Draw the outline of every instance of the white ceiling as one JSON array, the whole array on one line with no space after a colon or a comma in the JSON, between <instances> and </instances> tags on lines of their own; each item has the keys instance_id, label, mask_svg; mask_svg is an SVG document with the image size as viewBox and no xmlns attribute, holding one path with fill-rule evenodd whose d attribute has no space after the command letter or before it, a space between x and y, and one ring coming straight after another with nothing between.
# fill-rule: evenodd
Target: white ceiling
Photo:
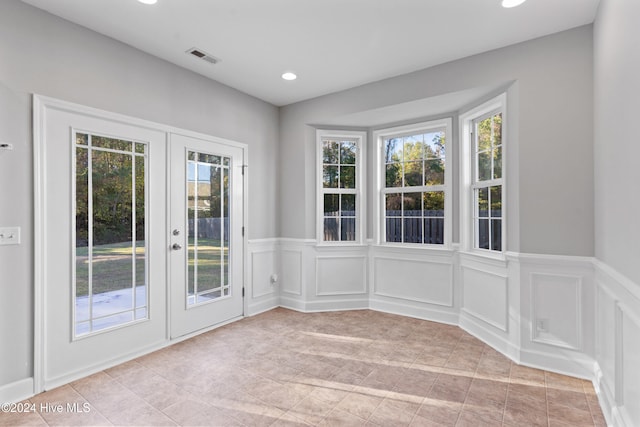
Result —
<instances>
[{"instance_id":1,"label":"white ceiling","mask_svg":"<svg viewBox=\"0 0 640 427\"><path fill-rule=\"evenodd\" d=\"M427 119L458 111L487 96L496 92L505 85L486 86L454 92L407 102L335 117L323 118L318 126L327 126L365 128L379 128L391 125L395 126L404 121L415 122L416 119Z\"/></svg>"},{"instance_id":2,"label":"white ceiling","mask_svg":"<svg viewBox=\"0 0 640 427\"><path fill-rule=\"evenodd\" d=\"M529 0L521 6L511 9L501 8L499 0L159 0L155 6L144 5L135 0L22 0L25 2L266 101L280 106L398 75L593 22L599 0ZM220 59L220 63L213 65L184 53L194 46ZM279 77L287 70L298 74L297 81L287 82Z\"/></svg>"}]
</instances>

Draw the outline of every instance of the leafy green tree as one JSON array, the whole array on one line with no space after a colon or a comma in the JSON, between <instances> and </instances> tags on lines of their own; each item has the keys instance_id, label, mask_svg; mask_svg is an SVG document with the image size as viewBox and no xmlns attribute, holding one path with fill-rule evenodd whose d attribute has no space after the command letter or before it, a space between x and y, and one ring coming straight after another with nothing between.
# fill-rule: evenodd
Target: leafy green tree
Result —
<instances>
[{"instance_id":1,"label":"leafy green tree","mask_svg":"<svg viewBox=\"0 0 640 427\"><path fill-rule=\"evenodd\" d=\"M477 136L477 160L478 180L483 181L502 178L502 113L486 118L478 123ZM501 190L500 186L491 187L491 211L498 215L502 208L501 201ZM480 201L480 211L486 211L488 207L488 200L484 196Z\"/></svg>"},{"instance_id":2,"label":"leafy green tree","mask_svg":"<svg viewBox=\"0 0 640 427\"><path fill-rule=\"evenodd\" d=\"M407 138L391 138L385 141L385 182L387 188L406 186L438 185L444 183L445 133L437 132L433 134L416 135L414 140ZM421 142L420 138L424 139L428 135L433 135L431 141Z\"/></svg>"},{"instance_id":3,"label":"leafy green tree","mask_svg":"<svg viewBox=\"0 0 640 427\"><path fill-rule=\"evenodd\" d=\"M356 184L355 162L356 160L356 143L348 141L325 141L323 145L323 184L324 188L355 188Z\"/></svg>"},{"instance_id":4,"label":"leafy green tree","mask_svg":"<svg viewBox=\"0 0 640 427\"><path fill-rule=\"evenodd\" d=\"M144 239L145 174L143 157L127 153L95 150L91 150L91 155L89 159L89 148L80 147L76 149L76 247L86 247L89 243L89 201L91 197L93 222L93 245L101 245L132 240L132 230L135 225L137 241ZM92 140L94 146L119 150L126 149L131 153L132 147L131 142L93 136ZM92 193L89 195L89 180L91 180ZM134 192L135 190L135 218L133 208ZM134 159L136 168L134 178L133 173ZM89 163L91 163L91 176L89 172Z\"/></svg>"},{"instance_id":5,"label":"leafy green tree","mask_svg":"<svg viewBox=\"0 0 640 427\"><path fill-rule=\"evenodd\" d=\"M497 114L478 122L477 137L477 171L479 180L484 180L497 179L502 177L502 114Z\"/></svg>"}]
</instances>

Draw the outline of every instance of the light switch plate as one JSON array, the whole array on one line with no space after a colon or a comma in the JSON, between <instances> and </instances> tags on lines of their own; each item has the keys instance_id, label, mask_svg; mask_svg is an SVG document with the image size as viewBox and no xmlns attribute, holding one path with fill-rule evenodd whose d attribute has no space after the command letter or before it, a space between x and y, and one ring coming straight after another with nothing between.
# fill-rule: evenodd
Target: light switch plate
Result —
<instances>
[{"instance_id":1,"label":"light switch plate","mask_svg":"<svg viewBox=\"0 0 640 427\"><path fill-rule=\"evenodd\" d=\"M16 245L20 244L20 227L0 227L0 245Z\"/></svg>"}]
</instances>

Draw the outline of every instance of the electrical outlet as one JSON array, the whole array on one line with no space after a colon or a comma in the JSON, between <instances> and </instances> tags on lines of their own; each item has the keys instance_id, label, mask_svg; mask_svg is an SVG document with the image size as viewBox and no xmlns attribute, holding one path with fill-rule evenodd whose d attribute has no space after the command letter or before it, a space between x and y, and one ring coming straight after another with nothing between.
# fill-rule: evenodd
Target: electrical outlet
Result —
<instances>
[{"instance_id":1,"label":"electrical outlet","mask_svg":"<svg viewBox=\"0 0 640 427\"><path fill-rule=\"evenodd\" d=\"M548 332L548 319L537 319L536 325L538 333L539 332Z\"/></svg>"},{"instance_id":2,"label":"electrical outlet","mask_svg":"<svg viewBox=\"0 0 640 427\"><path fill-rule=\"evenodd\" d=\"M2 227L0 230L0 245L16 245L20 244L20 227Z\"/></svg>"},{"instance_id":3,"label":"electrical outlet","mask_svg":"<svg viewBox=\"0 0 640 427\"><path fill-rule=\"evenodd\" d=\"M273 287L274 286L277 284L278 280L278 275L274 273L275 274L272 274L270 278L270 281Z\"/></svg>"}]
</instances>

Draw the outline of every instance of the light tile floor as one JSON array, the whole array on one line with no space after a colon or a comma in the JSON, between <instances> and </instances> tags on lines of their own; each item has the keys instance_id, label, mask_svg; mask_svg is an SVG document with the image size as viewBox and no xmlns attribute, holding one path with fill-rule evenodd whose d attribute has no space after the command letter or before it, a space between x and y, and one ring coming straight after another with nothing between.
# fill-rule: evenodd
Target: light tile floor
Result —
<instances>
[{"instance_id":1,"label":"light tile floor","mask_svg":"<svg viewBox=\"0 0 640 427\"><path fill-rule=\"evenodd\" d=\"M304 314L282 309L276 309L257 316L239 321L121 365L36 396L24 403L34 404L37 412L24 414L0 414L0 425L151 425L218 426L441 426L606 426L591 382L517 365L457 327L367 310L325 313ZM88 403L89 412L79 413L66 410L66 405L75 403L82 409ZM40 410L61 403L65 408L61 413Z\"/></svg>"}]
</instances>

